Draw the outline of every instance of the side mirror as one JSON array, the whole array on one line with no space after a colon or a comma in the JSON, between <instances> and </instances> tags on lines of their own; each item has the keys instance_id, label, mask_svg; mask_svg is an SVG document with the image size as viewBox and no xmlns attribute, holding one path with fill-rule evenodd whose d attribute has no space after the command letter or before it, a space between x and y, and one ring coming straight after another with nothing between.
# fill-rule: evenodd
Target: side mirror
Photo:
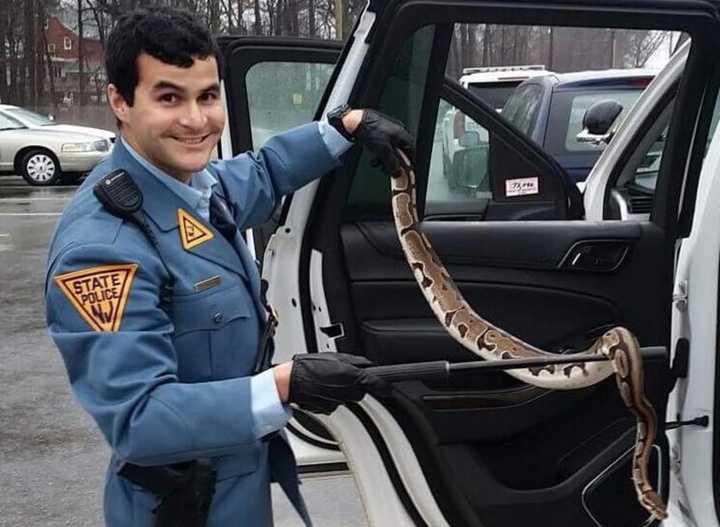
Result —
<instances>
[{"instance_id":1,"label":"side mirror","mask_svg":"<svg viewBox=\"0 0 720 527\"><path fill-rule=\"evenodd\" d=\"M609 142L614 132L611 128L617 118L623 110L623 106L615 100L608 99L599 101L590 106L586 111L583 117L583 130L576 137L578 142L598 145Z\"/></svg>"},{"instance_id":2,"label":"side mirror","mask_svg":"<svg viewBox=\"0 0 720 527\"><path fill-rule=\"evenodd\" d=\"M480 145L480 135L478 131L467 131L458 139L459 146L463 148L467 148L476 147Z\"/></svg>"}]
</instances>

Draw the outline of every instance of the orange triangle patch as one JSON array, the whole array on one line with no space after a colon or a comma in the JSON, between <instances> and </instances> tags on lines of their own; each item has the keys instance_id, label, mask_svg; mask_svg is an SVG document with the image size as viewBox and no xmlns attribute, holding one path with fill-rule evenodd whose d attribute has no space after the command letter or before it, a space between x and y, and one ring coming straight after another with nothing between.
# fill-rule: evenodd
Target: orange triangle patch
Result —
<instances>
[{"instance_id":1,"label":"orange triangle patch","mask_svg":"<svg viewBox=\"0 0 720 527\"><path fill-rule=\"evenodd\" d=\"M101 332L117 332L120 326L133 280L138 264L119 264L99 266L60 275L53 279L78 312L93 330Z\"/></svg>"},{"instance_id":2,"label":"orange triangle patch","mask_svg":"<svg viewBox=\"0 0 720 527\"><path fill-rule=\"evenodd\" d=\"M189 250L213 238L213 233L209 230L200 222L193 217L183 209L178 209L178 221L181 240L184 249Z\"/></svg>"}]
</instances>

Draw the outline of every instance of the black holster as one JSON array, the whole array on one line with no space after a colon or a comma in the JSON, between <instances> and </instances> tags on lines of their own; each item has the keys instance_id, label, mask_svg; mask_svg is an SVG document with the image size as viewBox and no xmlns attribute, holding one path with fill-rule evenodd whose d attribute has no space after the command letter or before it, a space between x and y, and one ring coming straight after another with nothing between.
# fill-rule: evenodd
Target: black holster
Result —
<instances>
[{"instance_id":1,"label":"black holster","mask_svg":"<svg viewBox=\"0 0 720 527\"><path fill-rule=\"evenodd\" d=\"M193 461L161 466L151 466L147 467L126 463L117 474L153 493L159 500L159 504L153 511L156 516L154 527L205 527L215 489L217 472L209 460L197 460Z\"/></svg>"}]
</instances>

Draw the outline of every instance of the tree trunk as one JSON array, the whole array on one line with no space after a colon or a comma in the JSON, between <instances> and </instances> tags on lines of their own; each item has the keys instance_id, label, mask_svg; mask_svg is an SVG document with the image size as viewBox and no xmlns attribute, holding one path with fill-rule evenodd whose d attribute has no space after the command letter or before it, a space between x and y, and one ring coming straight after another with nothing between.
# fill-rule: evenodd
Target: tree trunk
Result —
<instances>
[{"instance_id":1,"label":"tree trunk","mask_svg":"<svg viewBox=\"0 0 720 527\"><path fill-rule=\"evenodd\" d=\"M275 9L274 34L278 36L282 35L283 29L284 0L277 0L276 4Z\"/></svg>"},{"instance_id":2,"label":"tree trunk","mask_svg":"<svg viewBox=\"0 0 720 527\"><path fill-rule=\"evenodd\" d=\"M220 30L220 11L219 0L207 0L208 5L208 9L209 27L212 34L218 34Z\"/></svg>"},{"instance_id":3,"label":"tree trunk","mask_svg":"<svg viewBox=\"0 0 720 527\"><path fill-rule=\"evenodd\" d=\"M346 36L345 28L346 0L335 0L335 14L336 36L336 40L344 40Z\"/></svg>"},{"instance_id":4,"label":"tree trunk","mask_svg":"<svg viewBox=\"0 0 720 527\"><path fill-rule=\"evenodd\" d=\"M551 72L554 68L554 29L552 26L549 30L548 62L548 68Z\"/></svg>"},{"instance_id":5,"label":"tree trunk","mask_svg":"<svg viewBox=\"0 0 720 527\"><path fill-rule=\"evenodd\" d=\"M491 46L490 37L490 29L488 24L485 24L483 30L483 48L482 65L486 67L489 63L490 57L489 52L490 54L490 44Z\"/></svg>"},{"instance_id":6,"label":"tree trunk","mask_svg":"<svg viewBox=\"0 0 720 527\"><path fill-rule=\"evenodd\" d=\"M313 39L316 35L315 7L315 0L308 0L308 36Z\"/></svg>"},{"instance_id":7,"label":"tree trunk","mask_svg":"<svg viewBox=\"0 0 720 527\"><path fill-rule=\"evenodd\" d=\"M262 33L261 15L260 8L260 0L254 0L254 27L255 35L260 36Z\"/></svg>"},{"instance_id":8,"label":"tree trunk","mask_svg":"<svg viewBox=\"0 0 720 527\"><path fill-rule=\"evenodd\" d=\"M45 60L47 68L47 73L49 81L49 86L50 90L49 97L54 114L57 115L57 100L55 94L55 89L54 68L48 47L47 36L44 30L42 33L42 45L44 49Z\"/></svg>"},{"instance_id":9,"label":"tree trunk","mask_svg":"<svg viewBox=\"0 0 720 527\"><path fill-rule=\"evenodd\" d=\"M82 108L85 103L86 99L85 95L86 91L85 64L83 15L82 0L77 0L78 39L78 105Z\"/></svg>"},{"instance_id":10,"label":"tree trunk","mask_svg":"<svg viewBox=\"0 0 720 527\"><path fill-rule=\"evenodd\" d=\"M6 52L6 39L9 14L7 9L1 9L0 12L0 103L5 103L9 100L8 79L7 77L9 65L8 56Z\"/></svg>"}]
</instances>

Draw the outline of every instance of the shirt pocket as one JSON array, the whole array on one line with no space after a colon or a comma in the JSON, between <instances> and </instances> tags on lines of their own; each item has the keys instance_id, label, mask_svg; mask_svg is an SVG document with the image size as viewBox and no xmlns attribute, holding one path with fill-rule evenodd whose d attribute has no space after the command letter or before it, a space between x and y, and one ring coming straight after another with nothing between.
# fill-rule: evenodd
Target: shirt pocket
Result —
<instances>
[{"instance_id":1,"label":"shirt pocket","mask_svg":"<svg viewBox=\"0 0 720 527\"><path fill-rule=\"evenodd\" d=\"M173 340L177 356L178 366L178 377L181 382L199 382L236 376L236 372L227 372L228 354L234 347L241 346L238 340L251 328L251 320L258 320L253 314L254 306L249 293L241 285L220 290L174 297L171 312L171 316L175 327Z\"/></svg>"}]
</instances>

